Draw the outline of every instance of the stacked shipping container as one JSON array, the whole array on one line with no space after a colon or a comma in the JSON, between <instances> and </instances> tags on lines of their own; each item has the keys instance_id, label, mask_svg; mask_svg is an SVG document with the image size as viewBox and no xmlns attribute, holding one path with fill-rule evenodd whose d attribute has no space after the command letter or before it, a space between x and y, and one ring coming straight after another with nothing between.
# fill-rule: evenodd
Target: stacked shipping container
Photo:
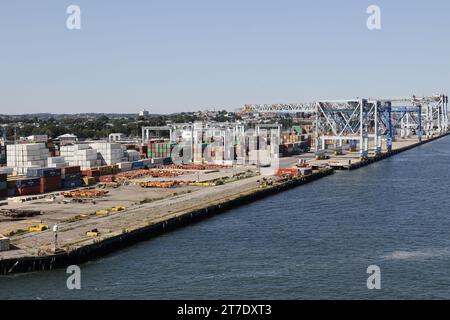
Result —
<instances>
[{"instance_id":1,"label":"stacked shipping container","mask_svg":"<svg viewBox=\"0 0 450 320\"><path fill-rule=\"evenodd\" d=\"M35 143L31 144L16 144L7 146L7 167L13 167L18 174L27 174L27 170L30 168L44 167L47 166L47 161L49 152L44 143Z\"/></svg>"},{"instance_id":2,"label":"stacked shipping container","mask_svg":"<svg viewBox=\"0 0 450 320\"><path fill-rule=\"evenodd\" d=\"M98 154L98 158L101 162L101 165L111 165L116 164L122 161L123 156L123 150L121 144L117 143L98 142L100 143L93 143L89 144L93 149L97 150Z\"/></svg>"},{"instance_id":3,"label":"stacked shipping container","mask_svg":"<svg viewBox=\"0 0 450 320\"><path fill-rule=\"evenodd\" d=\"M82 184L82 179L81 170L80 166L67 166L69 167L65 167L61 168L61 172L62 186L64 189L81 187L83 183Z\"/></svg>"},{"instance_id":4,"label":"stacked shipping container","mask_svg":"<svg viewBox=\"0 0 450 320\"><path fill-rule=\"evenodd\" d=\"M157 140L159 141L150 141L147 150L148 159L149 158L153 159L158 158L167 158L171 157L172 148L173 146L170 142Z\"/></svg>"},{"instance_id":5,"label":"stacked shipping container","mask_svg":"<svg viewBox=\"0 0 450 320\"><path fill-rule=\"evenodd\" d=\"M61 189L61 168L40 168L38 169L29 169L27 175L30 176L36 176L40 178L40 193L45 193L55 191Z\"/></svg>"},{"instance_id":6,"label":"stacked shipping container","mask_svg":"<svg viewBox=\"0 0 450 320\"><path fill-rule=\"evenodd\" d=\"M39 194L40 190L40 177L12 176L7 178L8 196L23 196L30 195Z\"/></svg>"},{"instance_id":7,"label":"stacked shipping container","mask_svg":"<svg viewBox=\"0 0 450 320\"><path fill-rule=\"evenodd\" d=\"M65 161L69 162L69 165L74 166L80 166L82 170L97 166L97 150L90 149L89 145L85 144L78 144L76 145L70 145L61 147L60 154L62 156L65 158Z\"/></svg>"},{"instance_id":8,"label":"stacked shipping container","mask_svg":"<svg viewBox=\"0 0 450 320\"><path fill-rule=\"evenodd\" d=\"M8 193L7 192L7 174L3 173L0 173L0 198L7 197Z\"/></svg>"},{"instance_id":9,"label":"stacked shipping container","mask_svg":"<svg viewBox=\"0 0 450 320\"><path fill-rule=\"evenodd\" d=\"M6 146L0 146L0 166L6 165Z\"/></svg>"}]
</instances>

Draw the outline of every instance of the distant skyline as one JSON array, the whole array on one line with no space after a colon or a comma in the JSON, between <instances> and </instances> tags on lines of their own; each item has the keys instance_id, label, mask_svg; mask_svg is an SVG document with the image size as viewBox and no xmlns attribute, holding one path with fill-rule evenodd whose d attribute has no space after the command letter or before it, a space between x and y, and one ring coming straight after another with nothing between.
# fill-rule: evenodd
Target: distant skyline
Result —
<instances>
[{"instance_id":1,"label":"distant skyline","mask_svg":"<svg viewBox=\"0 0 450 320\"><path fill-rule=\"evenodd\" d=\"M130 1L48 0L33 1L16 0L0 3L0 114L49 113L137 113L142 109L161 114L212 109L233 111L247 103L284 103L346 98L450 94L450 45L448 40L450 31L450 2L445 0L424 1L350 0L343 1L321 0L314 1L288 0L273 1L255 0ZM382 30L371 31L366 28L367 8L370 4L381 7ZM81 30L67 30L66 24L68 5L78 5L81 9Z\"/></svg>"}]
</instances>

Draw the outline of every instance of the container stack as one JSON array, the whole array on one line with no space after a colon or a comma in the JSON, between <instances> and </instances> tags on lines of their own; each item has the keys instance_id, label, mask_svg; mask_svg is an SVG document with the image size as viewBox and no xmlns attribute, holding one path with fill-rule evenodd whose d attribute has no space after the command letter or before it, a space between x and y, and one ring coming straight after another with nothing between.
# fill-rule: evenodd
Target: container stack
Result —
<instances>
[{"instance_id":1,"label":"container stack","mask_svg":"<svg viewBox=\"0 0 450 320\"><path fill-rule=\"evenodd\" d=\"M57 157L49 157L48 160L48 167L61 168L69 165L69 163L65 161L65 158L61 156Z\"/></svg>"},{"instance_id":2,"label":"container stack","mask_svg":"<svg viewBox=\"0 0 450 320\"><path fill-rule=\"evenodd\" d=\"M119 173L120 171L118 164L113 165L101 166L97 168L100 172L100 175L111 175Z\"/></svg>"},{"instance_id":3,"label":"container stack","mask_svg":"<svg viewBox=\"0 0 450 320\"><path fill-rule=\"evenodd\" d=\"M97 181L99 176L100 178L100 170L94 168L90 168L88 169L83 169L82 172L81 171L83 177L86 177L95 178Z\"/></svg>"},{"instance_id":4,"label":"container stack","mask_svg":"<svg viewBox=\"0 0 450 320\"><path fill-rule=\"evenodd\" d=\"M140 160L140 153L138 151L134 150L125 150L124 152L126 160L125 161L131 162Z\"/></svg>"},{"instance_id":5,"label":"container stack","mask_svg":"<svg viewBox=\"0 0 450 320\"><path fill-rule=\"evenodd\" d=\"M8 194L9 197L18 196L25 196L39 194L40 190L40 177L13 176L9 176L7 180Z\"/></svg>"},{"instance_id":6,"label":"container stack","mask_svg":"<svg viewBox=\"0 0 450 320\"><path fill-rule=\"evenodd\" d=\"M173 145L169 142L165 141L150 141L148 146L147 151L148 158L152 159L161 158L170 158L171 156L172 149Z\"/></svg>"},{"instance_id":7,"label":"container stack","mask_svg":"<svg viewBox=\"0 0 450 320\"><path fill-rule=\"evenodd\" d=\"M282 136L282 142L285 144L289 144L301 141L301 135L293 133L284 133Z\"/></svg>"},{"instance_id":8,"label":"container stack","mask_svg":"<svg viewBox=\"0 0 450 320\"><path fill-rule=\"evenodd\" d=\"M121 172L126 172L132 170L132 163L130 162L120 162L122 163L118 163L118 167L119 167Z\"/></svg>"},{"instance_id":9,"label":"container stack","mask_svg":"<svg viewBox=\"0 0 450 320\"><path fill-rule=\"evenodd\" d=\"M61 147L60 154L64 157L66 162L68 162L70 166L80 166L82 170L89 169L89 168L97 166L97 150L91 148L86 144L79 144L75 145L70 145Z\"/></svg>"},{"instance_id":10,"label":"container stack","mask_svg":"<svg viewBox=\"0 0 450 320\"><path fill-rule=\"evenodd\" d=\"M220 162L224 160L224 147L222 146L215 146L211 147L211 160L214 162Z\"/></svg>"},{"instance_id":11,"label":"container stack","mask_svg":"<svg viewBox=\"0 0 450 320\"><path fill-rule=\"evenodd\" d=\"M193 162L196 163L203 163L203 156L204 152L208 145L205 143L201 143L203 144L194 144L193 149Z\"/></svg>"},{"instance_id":12,"label":"container stack","mask_svg":"<svg viewBox=\"0 0 450 320\"><path fill-rule=\"evenodd\" d=\"M139 152L142 156L147 157L148 155L148 146L146 145L141 145L139 148Z\"/></svg>"},{"instance_id":13,"label":"container stack","mask_svg":"<svg viewBox=\"0 0 450 320\"><path fill-rule=\"evenodd\" d=\"M81 170L80 166L67 166L69 167L65 167L61 168L61 174L62 188L66 189L71 188L77 188L82 186L83 185L82 180Z\"/></svg>"},{"instance_id":14,"label":"container stack","mask_svg":"<svg viewBox=\"0 0 450 320\"><path fill-rule=\"evenodd\" d=\"M101 165L111 165L116 164L121 162L123 157L123 152L121 144L118 143L101 142L97 143L93 143L89 144L93 149L97 150L98 154L97 159L101 161Z\"/></svg>"},{"instance_id":15,"label":"container stack","mask_svg":"<svg viewBox=\"0 0 450 320\"><path fill-rule=\"evenodd\" d=\"M7 197L8 193L7 192L7 174L5 173L0 173L0 198L4 198Z\"/></svg>"},{"instance_id":16,"label":"container stack","mask_svg":"<svg viewBox=\"0 0 450 320\"><path fill-rule=\"evenodd\" d=\"M4 146L0 146L0 166L6 165L6 147Z\"/></svg>"},{"instance_id":17,"label":"container stack","mask_svg":"<svg viewBox=\"0 0 450 320\"><path fill-rule=\"evenodd\" d=\"M61 189L61 168L42 168L38 169L28 169L28 176L36 176L40 178L40 193L45 193L55 191Z\"/></svg>"},{"instance_id":18,"label":"container stack","mask_svg":"<svg viewBox=\"0 0 450 320\"><path fill-rule=\"evenodd\" d=\"M27 170L30 168L34 168L43 167L47 166L47 161L49 152L44 143L36 143L32 144L23 144L7 145L7 167L13 167L17 174L27 174Z\"/></svg>"},{"instance_id":19,"label":"container stack","mask_svg":"<svg viewBox=\"0 0 450 320\"><path fill-rule=\"evenodd\" d=\"M48 170L43 169L42 173L40 176L40 191L41 193L45 193L55 191L61 189L61 169L55 168L48 168Z\"/></svg>"}]
</instances>

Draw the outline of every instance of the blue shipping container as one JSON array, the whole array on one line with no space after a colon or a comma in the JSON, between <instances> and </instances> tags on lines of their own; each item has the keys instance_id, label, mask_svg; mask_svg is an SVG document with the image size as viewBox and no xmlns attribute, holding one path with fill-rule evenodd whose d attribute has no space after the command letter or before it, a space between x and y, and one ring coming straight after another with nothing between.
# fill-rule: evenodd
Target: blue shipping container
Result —
<instances>
[{"instance_id":1,"label":"blue shipping container","mask_svg":"<svg viewBox=\"0 0 450 320\"><path fill-rule=\"evenodd\" d=\"M61 176L61 169L59 168L29 168L27 171L27 176L37 176L46 178L58 176Z\"/></svg>"},{"instance_id":2,"label":"blue shipping container","mask_svg":"<svg viewBox=\"0 0 450 320\"><path fill-rule=\"evenodd\" d=\"M5 181L0 181L0 190L3 190L7 188L7 182Z\"/></svg>"},{"instance_id":3,"label":"blue shipping container","mask_svg":"<svg viewBox=\"0 0 450 320\"><path fill-rule=\"evenodd\" d=\"M20 188L24 187L33 186L39 186L40 184L40 178L26 178L28 179L24 179L16 180L16 187Z\"/></svg>"},{"instance_id":4,"label":"blue shipping container","mask_svg":"<svg viewBox=\"0 0 450 320\"><path fill-rule=\"evenodd\" d=\"M82 172L78 173L65 174L63 177L64 180L72 180L81 179L82 177L81 173Z\"/></svg>"},{"instance_id":5,"label":"blue shipping container","mask_svg":"<svg viewBox=\"0 0 450 320\"><path fill-rule=\"evenodd\" d=\"M73 188L77 188L82 186L83 184L81 180L82 179L76 179L74 180L63 180L62 182L62 186L64 189Z\"/></svg>"},{"instance_id":6,"label":"blue shipping container","mask_svg":"<svg viewBox=\"0 0 450 320\"><path fill-rule=\"evenodd\" d=\"M134 169L143 168L144 167L144 163L141 161L134 161L136 162L132 162L132 169Z\"/></svg>"}]
</instances>

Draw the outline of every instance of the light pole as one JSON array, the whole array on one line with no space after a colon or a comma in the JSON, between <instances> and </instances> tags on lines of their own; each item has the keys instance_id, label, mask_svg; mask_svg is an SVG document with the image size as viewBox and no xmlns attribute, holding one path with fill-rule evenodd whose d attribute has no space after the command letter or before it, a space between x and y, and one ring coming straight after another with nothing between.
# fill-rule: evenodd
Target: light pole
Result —
<instances>
[{"instance_id":1,"label":"light pole","mask_svg":"<svg viewBox=\"0 0 450 320\"><path fill-rule=\"evenodd\" d=\"M58 231L58 226L56 223L53 227L54 239L54 243L53 252L55 253L57 251L57 247Z\"/></svg>"}]
</instances>

